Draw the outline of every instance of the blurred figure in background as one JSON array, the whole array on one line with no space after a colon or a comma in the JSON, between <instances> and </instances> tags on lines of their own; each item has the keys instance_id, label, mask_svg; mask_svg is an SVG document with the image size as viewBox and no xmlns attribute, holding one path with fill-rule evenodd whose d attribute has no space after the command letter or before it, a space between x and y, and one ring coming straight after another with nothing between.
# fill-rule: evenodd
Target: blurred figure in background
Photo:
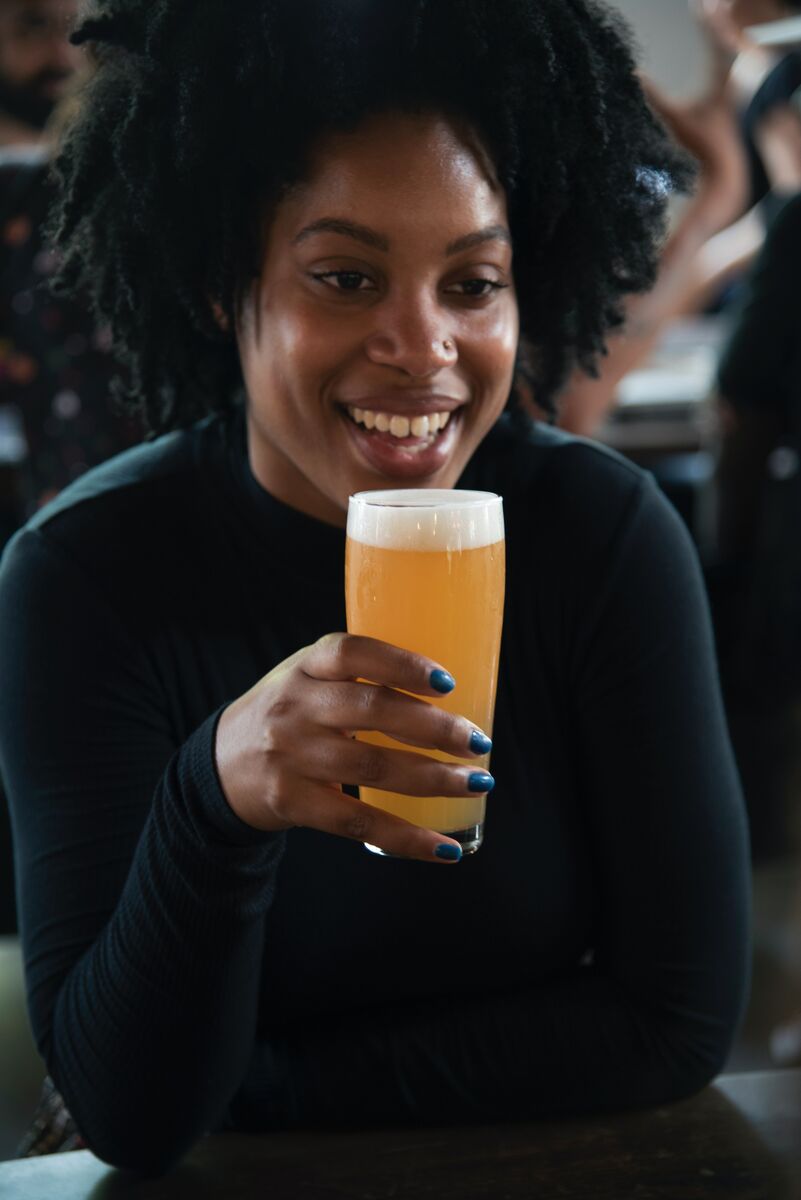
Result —
<instances>
[{"instance_id":1,"label":"blurred figure in background","mask_svg":"<svg viewBox=\"0 0 801 1200\"><path fill-rule=\"evenodd\" d=\"M708 0L693 6L708 38L710 63L708 95L692 103L675 103L647 84L648 101L700 166L696 193L680 212L663 251L658 278L651 292L629 298L623 330L611 341L597 379L575 370L563 394L560 424L590 437L615 403L619 380L648 356L674 317L704 310L724 293L733 328L719 366L717 403L720 455L714 482L718 508L717 545L706 564L729 720L748 803L755 860L788 853L799 839L794 792L801 773L798 707L801 696L801 489L801 340L798 335L797 281L801 236L801 125L799 110L801 59L797 46L763 45L749 38L747 28L801 14L801 3L776 0Z\"/></svg>"},{"instance_id":2,"label":"blurred figure in background","mask_svg":"<svg viewBox=\"0 0 801 1200\"><path fill-rule=\"evenodd\" d=\"M57 263L45 233L52 192L50 161L62 123L79 100L91 67L84 52L68 43L69 33L77 18L78 0L0 0L0 101L13 94L16 113L27 112L43 125L29 125L27 138L38 137L36 144L7 146L0 150L0 401L10 426L18 428L26 448L14 471L13 487L7 488L3 518L6 534L84 471L139 440L139 426L113 409L110 382L120 372L108 353L108 336L83 302L52 295L47 282Z\"/></svg>"},{"instance_id":3,"label":"blurred figure in background","mask_svg":"<svg viewBox=\"0 0 801 1200\"><path fill-rule=\"evenodd\" d=\"M52 295L47 282L57 263L43 232L52 195L48 153L42 151L36 156L0 156L0 401L13 410L28 448L16 469L7 522L18 524L84 471L141 439L138 424L115 410L111 396L111 382L120 371L109 353L109 338L84 303Z\"/></svg>"},{"instance_id":4,"label":"blurred figure in background","mask_svg":"<svg viewBox=\"0 0 801 1200\"><path fill-rule=\"evenodd\" d=\"M766 847L778 853L801 852L801 737L801 545L798 534L801 523L801 344L798 315L798 265L801 260L801 121L797 96L775 108L761 129L759 151L772 179L779 179L786 201L770 228L718 373L718 399L723 437L718 473L719 515L719 580L713 595L730 720L746 791L759 801L748 800L756 852ZM796 1001L794 1013L789 1007L770 1037L771 1057L780 1066L801 1066L801 1008Z\"/></svg>"},{"instance_id":5,"label":"blurred figure in background","mask_svg":"<svg viewBox=\"0 0 801 1200\"><path fill-rule=\"evenodd\" d=\"M40 140L54 108L65 93L70 80L81 60L80 52L69 43L68 37L77 16L78 0L0 0L0 146L27 144Z\"/></svg>"},{"instance_id":6,"label":"blurred figure in background","mask_svg":"<svg viewBox=\"0 0 801 1200\"><path fill-rule=\"evenodd\" d=\"M801 700L801 545L797 534L801 521L801 343L798 316L798 265L801 260L801 120L792 102L776 108L760 134L762 157L782 172L784 203L771 225L747 287L719 368L717 402L720 430L720 453L716 481L718 516L717 556L708 573L727 707L750 808L755 855L785 853L801 840L796 794L801 773L798 707Z\"/></svg>"},{"instance_id":7,"label":"blurred figure in background","mask_svg":"<svg viewBox=\"0 0 801 1200\"><path fill-rule=\"evenodd\" d=\"M728 76L748 162L750 189L748 207L759 205L764 223L767 228L782 205L786 192L785 181L775 176L764 145L765 133L774 113L787 103L801 85L801 55L797 45L756 45L747 32L751 26L765 25L801 14L801 2L797 0L704 0L702 8L712 35L718 38L724 68L728 49L730 59Z\"/></svg>"},{"instance_id":8,"label":"blurred figure in background","mask_svg":"<svg viewBox=\"0 0 801 1200\"><path fill-rule=\"evenodd\" d=\"M614 404L620 379L648 358L672 318L701 311L724 298L731 283L743 278L760 247L766 227L792 191L780 162L763 146L770 119L801 85L801 56L795 47L788 50L758 45L748 37L747 28L801 14L801 0L692 0L690 5L708 42L710 58L709 81L705 96L690 103L676 103L645 81L647 98L681 145L697 159L699 174L697 192L679 215L663 252L659 275L651 292L630 298L622 331L609 341L609 353L600 365L597 379L577 369L568 382L561 399L560 425L576 433L592 437Z\"/></svg>"}]
</instances>

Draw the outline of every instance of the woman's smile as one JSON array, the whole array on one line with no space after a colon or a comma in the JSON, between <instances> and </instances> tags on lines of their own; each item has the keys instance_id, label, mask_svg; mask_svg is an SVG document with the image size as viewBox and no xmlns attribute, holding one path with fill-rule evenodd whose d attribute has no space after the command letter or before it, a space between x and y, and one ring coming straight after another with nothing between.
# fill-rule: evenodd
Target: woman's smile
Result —
<instances>
[{"instance_id":1,"label":"woman's smile","mask_svg":"<svg viewBox=\"0 0 801 1200\"><path fill-rule=\"evenodd\" d=\"M504 408L511 389L518 339L518 316L505 197L478 147L440 116L394 114L373 117L351 132L329 135L313 154L307 178L283 199L272 217L261 275L246 303L238 333L248 399L249 449L254 477L278 499L330 523L344 524L349 494L401 482L430 487L453 487L479 444ZM398 173L398 161L416 163L416 171Z\"/></svg>"},{"instance_id":2,"label":"woman's smile","mask_svg":"<svg viewBox=\"0 0 801 1200\"><path fill-rule=\"evenodd\" d=\"M348 406L343 410L348 426L348 432L358 452L371 468L389 478L413 480L429 476L446 466L459 435L460 411L444 407L440 400L440 408L428 412L417 409L402 413L384 408L364 408Z\"/></svg>"}]
</instances>

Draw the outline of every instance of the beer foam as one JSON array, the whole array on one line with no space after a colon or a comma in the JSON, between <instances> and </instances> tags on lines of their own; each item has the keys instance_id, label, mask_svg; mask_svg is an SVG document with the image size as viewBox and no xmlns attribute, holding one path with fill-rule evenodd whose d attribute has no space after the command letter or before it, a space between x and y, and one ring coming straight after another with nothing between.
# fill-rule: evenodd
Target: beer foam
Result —
<instances>
[{"instance_id":1,"label":"beer foam","mask_svg":"<svg viewBox=\"0 0 801 1200\"><path fill-rule=\"evenodd\" d=\"M426 551L455 551L476 549L503 541L504 533L502 499L493 493L486 492L437 489L399 489L356 493L350 499L347 524L347 535L352 541L387 549Z\"/></svg>"}]
</instances>

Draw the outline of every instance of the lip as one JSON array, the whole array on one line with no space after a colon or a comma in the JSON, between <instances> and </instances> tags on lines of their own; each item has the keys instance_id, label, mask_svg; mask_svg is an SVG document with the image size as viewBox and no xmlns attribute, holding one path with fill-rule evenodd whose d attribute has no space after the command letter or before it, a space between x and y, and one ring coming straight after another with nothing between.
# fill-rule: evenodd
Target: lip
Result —
<instances>
[{"instance_id":1,"label":"lip","mask_svg":"<svg viewBox=\"0 0 801 1200\"><path fill-rule=\"evenodd\" d=\"M467 403L467 399L437 393L409 390L351 396L338 396L336 402L341 408L354 407L403 416L427 415L431 413L447 411L451 412Z\"/></svg>"},{"instance_id":2,"label":"lip","mask_svg":"<svg viewBox=\"0 0 801 1200\"><path fill-rule=\"evenodd\" d=\"M455 415L431 444L415 450L386 434L376 434L353 422L341 405L340 415L350 441L360 458L375 472L384 478L402 480L421 479L433 475L447 464L461 428L461 414ZM425 415L429 412L448 411L464 407L464 402L451 399L448 405L444 397L431 398L431 404L426 407L404 408L382 405L378 408L379 397L374 397L369 401L350 402L355 406L369 408L374 403L378 411L396 415Z\"/></svg>"}]
</instances>

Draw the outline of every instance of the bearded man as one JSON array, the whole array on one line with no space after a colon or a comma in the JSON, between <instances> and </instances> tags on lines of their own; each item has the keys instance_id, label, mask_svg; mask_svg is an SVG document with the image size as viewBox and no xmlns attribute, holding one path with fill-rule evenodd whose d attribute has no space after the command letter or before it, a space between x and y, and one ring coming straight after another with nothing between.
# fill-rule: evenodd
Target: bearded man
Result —
<instances>
[{"instance_id":1,"label":"bearded man","mask_svg":"<svg viewBox=\"0 0 801 1200\"><path fill-rule=\"evenodd\" d=\"M0 146L28 144L39 141L53 109L63 95L70 79L81 61L81 52L69 44L69 35L77 17L78 0L0 0Z\"/></svg>"}]
</instances>

